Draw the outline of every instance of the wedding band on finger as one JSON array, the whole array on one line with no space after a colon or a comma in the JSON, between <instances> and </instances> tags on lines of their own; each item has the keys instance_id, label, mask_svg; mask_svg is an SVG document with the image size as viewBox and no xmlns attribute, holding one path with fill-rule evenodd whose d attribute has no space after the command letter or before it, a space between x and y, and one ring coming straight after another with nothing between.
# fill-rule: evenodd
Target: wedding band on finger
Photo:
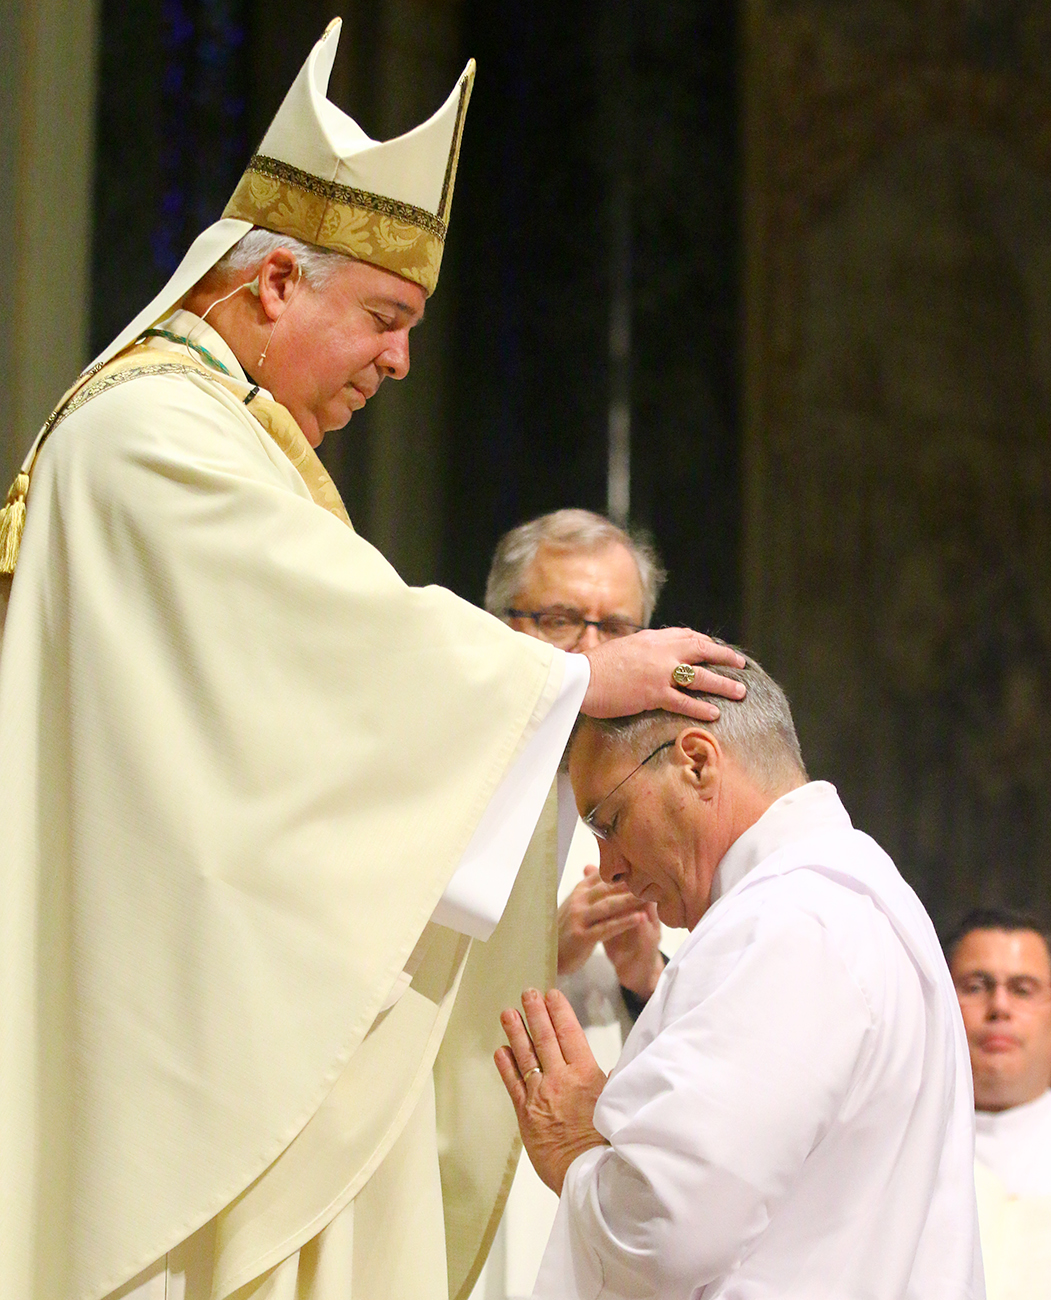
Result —
<instances>
[{"instance_id":1,"label":"wedding band on finger","mask_svg":"<svg viewBox=\"0 0 1051 1300\"><path fill-rule=\"evenodd\" d=\"M523 1079L523 1083L527 1081L533 1074L542 1074L543 1072L542 1068L538 1065L537 1065L530 1068L522 1077Z\"/></svg>"},{"instance_id":2,"label":"wedding band on finger","mask_svg":"<svg viewBox=\"0 0 1051 1300\"><path fill-rule=\"evenodd\" d=\"M696 670L694 666L686 663L679 663L673 670L671 676L673 684L677 686L684 687L690 686L694 681L696 674Z\"/></svg>"}]
</instances>

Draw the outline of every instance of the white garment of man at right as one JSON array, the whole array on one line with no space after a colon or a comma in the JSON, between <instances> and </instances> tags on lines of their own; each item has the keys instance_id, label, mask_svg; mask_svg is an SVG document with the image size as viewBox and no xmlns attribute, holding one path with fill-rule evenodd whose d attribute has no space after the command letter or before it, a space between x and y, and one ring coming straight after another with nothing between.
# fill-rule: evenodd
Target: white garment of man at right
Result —
<instances>
[{"instance_id":1,"label":"white garment of man at right","mask_svg":"<svg viewBox=\"0 0 1051 1300\"><path fill-rule=\"evenodd\" d=\"M1051 987L1051 956L1047 937L1035 918L1003 908L975 909L963 919L945 946L962 1012L970 1050L976 1112L976 1179L980 1228L989 1300L1051 1300Z\"/></svg>"},{"instance_id":2,"label":"white garment of man at right","mask_svg":"<svg viewBox=\"0 0 1051 1300\"><path fill-rule=\"evenodd\" d=\"M501 1019L510 1044L496 1054L532 1162L561 1202L533 1295L539 1300L818 1300L980 1300L984 1293L973 1176L973 1112L966 1039L952 981L928 915L886 854L853 824L831 784L807 779L787 699L757 662L732 671L749 685L744 702L722 701L719 720L701 725L664 711L578 724L569 747L569 770L579 812L600 840L601 876L656 904L661 922L692 932L668 964L608 1079L599 1069L567 999L557 991L524 991L523 1012L507 1010Z\"/></svg>"}]
</instances>

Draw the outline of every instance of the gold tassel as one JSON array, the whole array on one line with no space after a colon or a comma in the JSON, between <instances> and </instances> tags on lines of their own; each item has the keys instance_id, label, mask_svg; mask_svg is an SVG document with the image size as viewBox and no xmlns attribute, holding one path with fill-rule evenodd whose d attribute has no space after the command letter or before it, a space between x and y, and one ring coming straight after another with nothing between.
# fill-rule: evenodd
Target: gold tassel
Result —
<instances>
[{"instance_id":1,"label":"gold tassel","mask_svg":"<svg viewBox=\"0 0 1051 1300\"><path fill-rule=\"evenodd\" d=\"M20 472L16 477L7 495L6 504L0 510L0 575L12 575L15 571L26 515L26 499L30 481L28 473Z\"/></svg>"}]
</instances>

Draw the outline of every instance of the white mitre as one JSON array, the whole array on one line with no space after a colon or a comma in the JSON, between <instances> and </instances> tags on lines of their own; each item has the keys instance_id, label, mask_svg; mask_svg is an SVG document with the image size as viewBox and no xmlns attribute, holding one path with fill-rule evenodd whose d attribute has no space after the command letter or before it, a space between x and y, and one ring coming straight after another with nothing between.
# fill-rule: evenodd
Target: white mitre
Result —
<instances>
[{"instance_id":1,"label":"white mitre","mask_svg":"<svg viewBox=\"0 0 1051 1300\"><path fill-rule=\"evenodd\" d=\"M476 66L471 59L444 105L427 122L388 142L375 142L346 114L327 99L327 88L338 44L342 20L335 18L314 47L292 85L219 220L201 233L161 292L92 363L94 367L110 359L178 305L187 293L254 225L366 261L416 282L430 295L436 285L448 223L463 125Z\"/></svg>"}]
</instances>

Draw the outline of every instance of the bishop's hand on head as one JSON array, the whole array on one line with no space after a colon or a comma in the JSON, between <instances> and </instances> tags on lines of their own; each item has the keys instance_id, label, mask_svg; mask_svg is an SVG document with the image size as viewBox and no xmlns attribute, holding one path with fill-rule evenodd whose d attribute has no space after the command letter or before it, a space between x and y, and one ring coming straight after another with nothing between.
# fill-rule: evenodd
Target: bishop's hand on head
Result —
<instances>
[{"instance_id":1,"label":"bishop's hand on head","mask_svg":"<svg viewBox=\"0 0 1051 1300\"><path fill-rule=\"evenodd\" d=\"M645 711L661 709L709 722L719 717L718 707L698 694L703 692L734 700L742 699L747 690L741 682L718 674L719 665L743 669L745 660L735 649L689 629L669 628L641 632L604 643L586 652L591 667L591 679L580 710L591 717L622 717ZM689 693L679 688L672 675L681 664L695 666Z\"/></svg>"}]
</instances>

